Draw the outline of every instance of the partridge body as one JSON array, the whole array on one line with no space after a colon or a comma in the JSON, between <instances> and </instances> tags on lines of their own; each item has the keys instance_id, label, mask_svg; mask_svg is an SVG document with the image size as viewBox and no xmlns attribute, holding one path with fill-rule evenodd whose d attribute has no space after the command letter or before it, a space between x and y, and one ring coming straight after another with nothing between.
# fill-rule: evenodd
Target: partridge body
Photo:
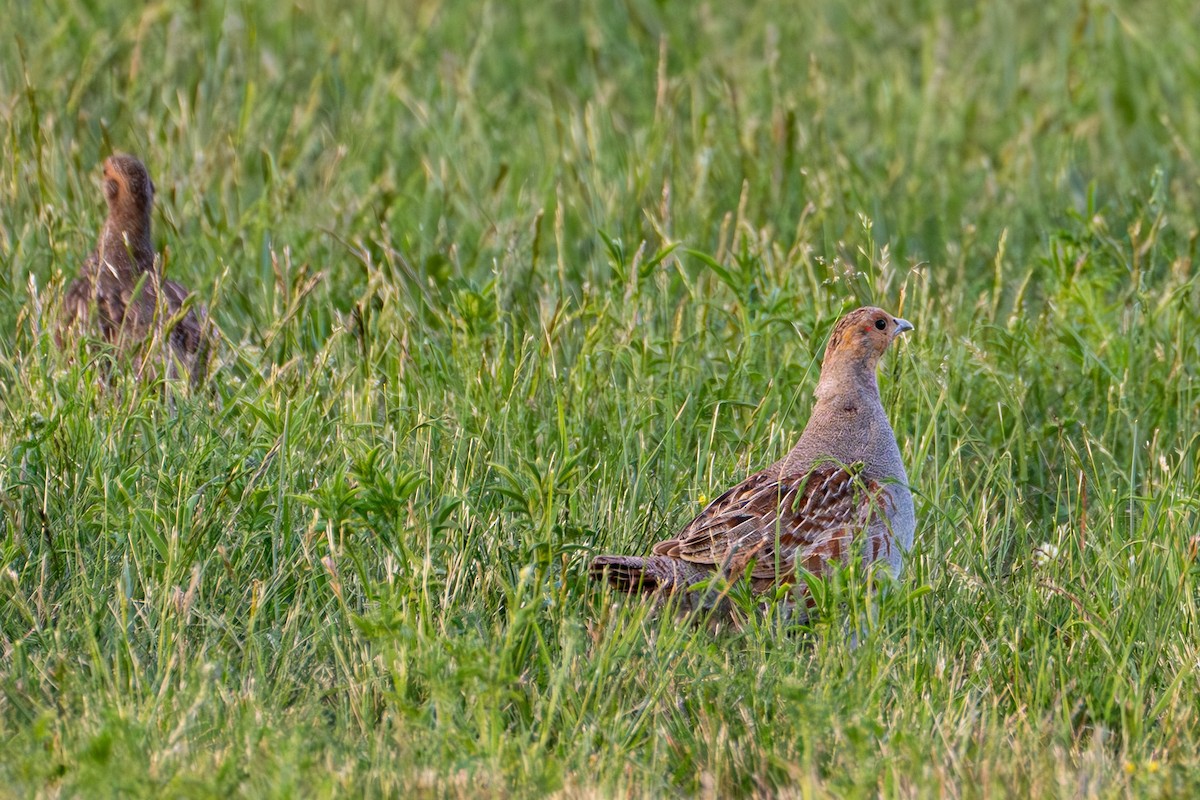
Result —
<instances>
[{"instance_id":1,"label":"partridge body","mask_svg":"<svg viewBox=\"0 0 1200 800\"><path fill-rule=\"evenodd\" d=\"M825 353L813 411L798 443L785 457L719 496L673 538L657 543L648 557L609 555L594 558L589 573L624 592L678 593L716 574L737 581L748 568L753 592L764 593L783 583L796 583L798 567L821 576L831 563L842 562L856 549L855 540L861 537L864 561L885 563L894 575L900 572L903 554L912 547L915 524L913 500L895 436L882 406L876 378L877 364L891 341L914 326L877 308L863 307L846 314L834 327Z\"/></svg>"},{"instance_id":2,"label":"partridge body","mask_svg":"<svg viewBox=\"0 0 1200 800\"><path fill-rule=\"evenodd\" d=\"M205 342L203 309L194 306L176 320L189 291L178 282L162 279L151 237L151 217L155 188L144 165L132 155L115 154L104 162L104 190L109 212L94 249L84 263L79 277L71 283L64 296L58 330L58 342L63 344L68 334L83 329L98 329L101 338L123 349L142 343L157 325L171 324L167 337L171 352L167 371L174 376L177 362L183 365L194 384L203 380Z\"/></svg>"}]
</instances>

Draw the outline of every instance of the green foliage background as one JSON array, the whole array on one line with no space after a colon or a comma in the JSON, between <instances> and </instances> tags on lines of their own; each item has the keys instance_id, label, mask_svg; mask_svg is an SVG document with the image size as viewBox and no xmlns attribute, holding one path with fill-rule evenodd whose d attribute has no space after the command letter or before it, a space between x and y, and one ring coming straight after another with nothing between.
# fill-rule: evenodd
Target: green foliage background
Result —
<instances>
[{"instance_id":1,"label":"green foliage background","mask_svg":"<svg viewBox=\"0 0 1200 800\"><path fill-rule=\"evenodd\" d=\"M103 3L9 3L0 52L0 789L15 796L684 795L1186 796L1200 789L1197 485L1199 315L1196 276L1200 63L1198 7L1184 1L966 4L933 1L723 4L646 2ZM919 537L902 585L882 598L872 632L852 649L843 619L863 601L853 577L826 586L831 610L811 631L786 631L770 613L733 630L686 626L588 586L583 567L593 552L639 552L699 509L698 501L783 454L803 427L826 334L840 312L866 301L886 305L918 328L885 362L880 384L918 497ZM161 390L116 376L108 387L90 350L57 351L50 334L55 297L92 246L103 217L98 164L115 149L143 157L159 189L155 228L169 274L198 290L224 336L211 391L164 401Z\"/></svg>"}]
</instances>

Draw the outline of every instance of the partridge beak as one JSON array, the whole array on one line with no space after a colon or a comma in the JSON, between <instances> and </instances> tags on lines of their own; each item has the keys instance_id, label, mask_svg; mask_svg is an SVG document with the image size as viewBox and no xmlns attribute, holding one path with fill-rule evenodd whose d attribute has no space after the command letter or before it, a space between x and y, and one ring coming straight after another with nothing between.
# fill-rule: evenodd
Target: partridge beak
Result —
<instances>
[{"instance_id":1,"label":"partridge beak","mask_svg":"<svg viewBox=\"0 0 1200 800\"><path fill-rule=\"evenodd\" d=\"M903 319L895 318L894 320L897 325L896 334L897 335L905 332L914 330L914 326L909 322Z\"/></svg>"}]
</instances>

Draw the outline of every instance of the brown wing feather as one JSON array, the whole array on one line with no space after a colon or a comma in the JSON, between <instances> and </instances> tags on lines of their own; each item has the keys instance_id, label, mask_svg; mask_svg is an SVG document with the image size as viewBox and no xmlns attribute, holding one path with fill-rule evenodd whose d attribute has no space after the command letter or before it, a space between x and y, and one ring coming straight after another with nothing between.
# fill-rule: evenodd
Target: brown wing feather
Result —
<instances>
[{"instance_id":1,"label":"brown wing feather","mask_svg":"<svg viewBox=\"0 0 1200 800\"><path fill-rule=\"evenodd\" d=\"M194 386L203 381L207 369L208 339L206 330L207 322L207 312L203 305L195 302L182 317L176 320L170 332L170 342L176 354L187 368ZM169 314L173 319L178 316L183 305L191 293L186 287L174 281L166 280L163 284L163 292Z\"/></svg>"},{"instance_id":2,"label":"brown wing feather","mask_svg":"<svg viewBox=\"0 0 1200 800\"><path fill-rule=\"evenodd\" d=\"M98 323L100 335L108 341L120 344L140 341L148 335L156 313L160 313L156 299L156 275L148 275L145 281L96 280L98 260L94 253L86 262L81 276L73 281L64 292L56 332L56 341L62 348L68 339ZM193 304L182 316L178 316L190 293L188 289L175 281L165 280L161 283L163 323L170 323L168 339L175 357L181 361L194 385L201 383L206 373L208 352L207 313L201 304ZM169 369L174 374L174 364Z\"/></svg>"},{"instance_id":3,"label":"brown wing feather","mask_svg":"<svg viewBox=\"0 0 1200 800\"><path fill-rule=\"evenodd\" d=\"M750 576L759 592L778 581L794 580L796 563L819 575L827 562L843 560L851 538L860 531L882 527L871 524L880 515L886 516L887 496L879 483L861 478L859 468L826 463L805 472L756 473L712 502L674 538L657 544L652 552L715 569L731 577L738 576L753 559ZM873 541L877 537L872 530L872 541L868 541L868 555L873 559L882 543Z\"/></svg>"},{"instance_id":4,"label":"brown wing feather","mask_svg":"<svg viewBox=\"0 0 1200 800\"><path fill-rule=\"evenodd\" d=\"M81 277L72 281L63 296L55 334L56 341L59 347L64 347L69 338L73 337L88 326L94 294L93 285L88 277Z\"/></svg>"}]
</instances>

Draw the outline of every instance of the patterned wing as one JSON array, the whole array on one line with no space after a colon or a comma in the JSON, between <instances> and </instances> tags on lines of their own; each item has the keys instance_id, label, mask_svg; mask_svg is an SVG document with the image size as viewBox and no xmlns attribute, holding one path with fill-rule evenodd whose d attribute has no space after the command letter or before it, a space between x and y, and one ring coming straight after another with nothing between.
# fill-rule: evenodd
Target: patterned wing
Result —
<instances>
[{"instance_id":1,"label":"patterned wing","mask_svg":"<svg viewBox=\"0 0 1200 800\"><path fill-rule=\"evenodd\" d=\"M845 559L852 538L861 531L868 532L867 555L872 561L892 545L886 523L889 502L881 484L861 477L861 465L843 466L825 462L807 472L758 473L716 499L674 538L655 546L653 553L707 566L735 578L754 560L750 575L756 591L763 591L780 581L793 581L797 564L814 573L823 574L826 563Z\"/></svg>"},{"instance_id":2,"label":"patterned wing","mask_svg":"<svg viewBox=\"0 0 1200 800\"><path fill-rule=\"evenodd\" d=\"M208 336L206 328L208 321L206 309L198 303L194 303L181 318L176 319L185 301L192 294L186 287L174 281L166 280L163 284L163 293L168 314L175 322L168 335L174 352L187 368L190 374L193 385L198 385L203 379L207 369L208 343Z\"/></svg>"},{"instance_id":3,"label":"patterned wing","mask_svg":"<svg viewBox=\"0 0 1200 800\"><path fill-rule=\"evenodd\" d=\"M91 315L91 307L94 292L92 281L86 277L81 277L74 280L69 286L63 296L55 333L56 343L63 348L68 340L87 328Z\"/></svg>"}]
</instances>

